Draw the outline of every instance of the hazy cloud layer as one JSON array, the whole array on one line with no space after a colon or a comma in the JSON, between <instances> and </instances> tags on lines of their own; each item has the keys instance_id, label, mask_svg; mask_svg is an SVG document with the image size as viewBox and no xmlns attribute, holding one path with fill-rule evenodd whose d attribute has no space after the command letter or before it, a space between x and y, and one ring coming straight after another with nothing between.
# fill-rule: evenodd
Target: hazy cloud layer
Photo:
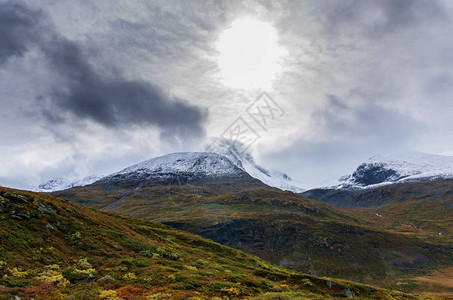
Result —
<instances>
[{"instance_id":1,"label":"hazy cloud layer","mask_svg":"<svg viewBox=\"0 0 453 300\"><path fill-rule=\"evenodd\" d=\"M325 17L326 29L333 34L339 34L344 33L348 34L355 33L359 34L368 39L380 39L388 35L397 34L403 30L425 25L427 21L429 26L434 22L439 22L447 19L448 17L444 9L440 3L436 1L424 0L417 1L407 0L389 0L373 1L348 0L331 2L325 8L327 13Z\"/></svg>"},{"instance_id":2,"label":"hazy cloud layer","mask_svg":"<svg viewBox=\"0 0 453 300\"><path fill-rule=\"evenodd\" d=\"M326 106L321 109L315 111L312 115L314 130L319 129L322 136L328 137L333 140L339 139L361 141L368 144L374 141L383 145L396 148L400 148L402 146L423 128L422 122L418 121L409 115L405 115L393 109L380 106L378 101L373 101L372 96L368 96L367 101L360 105L352 106L345 100L329 93L326 97ZM359 92L358 96L361 96Z\"/></svg>"},{"instance_id":3,"label":"hazy cloud layer","mask_svg":"<svg viewBox=\"0 0 453 300\"><path fill-rule=\"evenodd\" d=\"M268 92L285 111L285 116L273 122L266 132L260 131L261 138L252 148L260 163L285 172L309 187L352 171L362 160L379 153L389 154L411 150L442 154L453 152L453 81L452 77L453 61L453 4L446 0L373 0L189 1L119 1L112 5L111 1L78 2L66 0L10 2L0 1L0 127L9 129L0 133L3 143L0 147L0 182L36 181L70 173L82 176L107 172L163 153L203 149L203 134L218 136L239 116L262 91L231 89L219 80L217 40L219 36L235 19L248 17L273 24L279 35L279 44L289 52L282 62L282 72Z\"/></svg>"}]
</instances>

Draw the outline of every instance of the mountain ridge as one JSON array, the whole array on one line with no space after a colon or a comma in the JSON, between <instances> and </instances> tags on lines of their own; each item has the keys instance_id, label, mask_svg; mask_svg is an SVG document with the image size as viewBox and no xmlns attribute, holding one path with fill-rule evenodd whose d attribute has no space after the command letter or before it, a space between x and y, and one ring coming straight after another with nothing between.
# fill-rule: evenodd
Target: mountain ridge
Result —
<instances>
[{"instance_id":1,"label":"mountain ridge","mask_svg":"<svg viewBox=\"0 0 453 300\"><path fill-rule=\"evenodd\" d=\"M342 176L334 185L318 188L333 189L343 189L356 190L379 187L379 186L403 182L453 178L453 156L438 155L412 151L394 155L377 155L370 157L367 161L360 164L354 172L350 175Z\"/></svg>"},{"instance_id":2,"label":"mountain ridge","mask_svg":"<svg viewBox=\"0 0 453 300\"><path fill-rule=\"evenodd\" d=\"M187 182L196 183L196 178L200 179L203 183L202 176L209 181L208 177L216 177L219 179L223 176L223 181L228 180L236 181L234 177L244 178L248 175L271 187L275 187L284 190L288 190L294 192L303 192L305 189L301 187L296 183L287 175L283 173L267 170L256 163L250 153L240 150L244 146L238 141L234 141L226 139L213 139L215 146L213 151L197 152L186 152L172 153L156 157L130 166L106 176L89 176L76 181L58 178L50 180L39 185L34 191L43 192L50 192L59 191L74 187L106 182L117 178L132 177L135 175L136 179L147 177L148 182L153 179L157 182L167 180L167 183L180 184L186 184Z\"/></svg>"}]
</instances>

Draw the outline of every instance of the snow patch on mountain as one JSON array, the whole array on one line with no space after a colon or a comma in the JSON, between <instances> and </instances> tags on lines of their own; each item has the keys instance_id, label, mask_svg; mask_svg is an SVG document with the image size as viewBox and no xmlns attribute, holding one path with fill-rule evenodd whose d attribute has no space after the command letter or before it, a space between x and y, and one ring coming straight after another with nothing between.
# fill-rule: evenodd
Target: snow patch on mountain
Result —
<instances>
[{"instance_id":1,"label":"snow patch on mountain","mask_svg":"<svg viewBox=\"0 0 453 300\"><path fill-rule=\"evenodd\" d=\"M384 185L401 182L449 178L453 178L453 157L449 156L430 154L418 152L409 152L401 154L389 156L384 156L380 155L372 157L366 162L361 164L351 175L340 178L335 188L340 189L357 189L372 188Z\"/></svg>"},{"instance_id":2,"label":"snow patch on mountain","mask_svg":"<svg viewBox=\"0 0 453 300\"><path fill-rule=\"evenodd\" d=\"M243 143L227 139L212 139L210 150L223 155L229 159L236 166L246 172L251 176L261 181L267 185L281 189L299 193L306 190L298 183L293 181L289 176L283 173L274 171L270 171L258 165L250 154L246 151Z\"/></svg>"},{"instance_id":3,"label":"snow patch on mountain","mask_svg":"<svg viewBox=\"0 0 453 300\"><path fill-rule=\"evenodd\" d=\"M41 184L37 187L31 190L38 192L52 192L67 189L78 186L83 186L91 184L103 177L101 176L88 176L77 180L65 178L58 178L49 180Z\"/></svg>"}]
</instances>

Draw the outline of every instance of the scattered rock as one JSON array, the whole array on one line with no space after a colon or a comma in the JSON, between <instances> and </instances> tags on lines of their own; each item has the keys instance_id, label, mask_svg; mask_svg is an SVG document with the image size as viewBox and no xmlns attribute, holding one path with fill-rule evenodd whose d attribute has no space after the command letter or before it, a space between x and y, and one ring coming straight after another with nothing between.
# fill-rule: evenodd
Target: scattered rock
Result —
<instances>
[{"instance_id":1,"label":"scattered rock","mask_svg":"<svg viewBox=\"0 0 453 300\"><path fill-rule=\"evenodd\" d=\"M75 283L82 283L91 282L96 280L96 276L91 273L86 277L81 279L75 279L72 281L70 282Z\"/></svg>"},{"instance_id":2,"label":"scattered rock","mask_svg":"<svg viewBox=\"0 0 453 300\"><path fill-rule=\"evenodd\" d=\"M44 226L47 228L51 230L55 230L57 228L55 226L49 223L48 223Z\"/></svg>"},{"instance_id":3,"label":"scattered rock","mask_svg":"<svg viewBox=\"0 0 453 300\"><path fill-rule=\"evenodd\" d=\"M34 215L34 214L27 210L25 211L19 211L21 212L12 211L10 215L10 218L20 220L28 220L35 216Z\"/></svg>"},{"instance_id":4,"label":"scattered rock","mask_svg":"<svg viewBox=\"0 0 453 300\"><path fill-rule=\"evenodd\" d=\"M331 289L334 284L333 282L329 281L326 282L326 283L329 289Z\"/></svg>"},{"instance_id":5,"label":"scattered rock","mask_svg":"<svg viewBox=\"0 0 453 300\"><path fill-rule=\"evenodd\" d=\"M346 288L345 291L345 296L348 298L354 298L355 296L355 294L348 288Z\"/></svg>"},{"instance_id":6,"label":"scattered rock","mask_svg":"<svg viewBox=\"0 0 453 300\"><path fill-rule=\"evenodd\" d=\"M92 275L94 274L89 274L85 280L87 282L94 281L96 280L96 276Z\"/></svg>"},{"instance_id":7,"label":"scattered rock","mask_svg":"<svg viewBox=\"0 0 453 300\"><path fill-rule=\"evenodd\" d=\"M52 207L52 205L46 202L39 200L38 202L37 209L40 213L57 214L57 213L56 209Z\"/></svg>"},{"instance_id":8,"label":"scattered rock","mask_svg":"<svg viewBox=\"0 0 453 300\"><path fill-rule=\"evenodd\" d=\"M111 281L116 281L114 278L108 275L106 276L105 276L99 279L99 282L103 282L101 283Z\"/></svg>"},{"instance_id":9,"label":"scattered rock","mask_svg":"<svg viewBox=\"0 0 453 300\"><path fill-rule=\"evenodd\" d=\"M22 196L14 193L9 192L5 192L3 195L3 197L8 199L11 202L17 204L27 204L30 202Z\"/></svg>"},{"instance_id":10,"label":"scattered rock","mask_svg":"<svg viewBox=\"0 0 453 300\"><path fill-rule=\"evenodd\" d=\"M0 195L0 207L4 208L8 206L9 202L7 199Z\"/></svg>"}]
</instances>

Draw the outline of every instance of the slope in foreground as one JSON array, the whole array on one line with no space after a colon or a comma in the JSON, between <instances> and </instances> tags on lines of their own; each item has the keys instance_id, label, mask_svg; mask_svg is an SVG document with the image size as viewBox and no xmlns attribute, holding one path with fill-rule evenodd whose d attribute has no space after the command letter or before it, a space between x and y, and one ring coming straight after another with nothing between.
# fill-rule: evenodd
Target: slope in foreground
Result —
<instances>
[{"instance_id":1,"label":"slope in foreground","mask_svg":"<svg viewBox=\"0 0 453 300\"><path fill-rule=\"evenodd\" d=\"M234 299L257 295L262 299L265 292L292 297L324 298L357 296L368 299L413 299L413 296L344 281L314 277L287 270L267 263L255 257L215 243L206 239L154 223L125 218L100 212L53 197L36 193L0 188L0 276L0 298L9 299L16 296L26 299L63 299L69 296L79 299L210 299L215 296L225 299Z\"/></svg>"}]
</instances>

